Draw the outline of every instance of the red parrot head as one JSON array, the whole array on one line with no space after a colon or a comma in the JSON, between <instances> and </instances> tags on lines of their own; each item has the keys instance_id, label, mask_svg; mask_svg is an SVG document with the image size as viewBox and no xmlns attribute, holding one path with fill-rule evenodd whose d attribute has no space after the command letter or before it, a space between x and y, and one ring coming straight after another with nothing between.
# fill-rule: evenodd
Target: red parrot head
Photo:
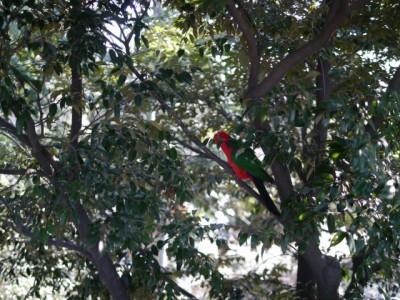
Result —
<instances>
[{"instance_id":1,"label":"red parrot head","mask_svg":"<svg viewBox=\"0 0 400 300\"><path fill-rule=\"evenodd\" d=\"M214 143L218 145L219 144L224 143L230 140L231 139L230 135L225 132L221 131L219 132L217 132L214 136Z\"/></svg>"}]
</instances>

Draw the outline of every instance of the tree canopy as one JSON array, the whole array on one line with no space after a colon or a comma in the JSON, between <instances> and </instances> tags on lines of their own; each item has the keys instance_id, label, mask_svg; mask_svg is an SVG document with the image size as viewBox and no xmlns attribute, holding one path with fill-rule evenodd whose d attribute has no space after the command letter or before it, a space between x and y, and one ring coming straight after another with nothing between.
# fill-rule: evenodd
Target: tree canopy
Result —
<instances>
[{"instance_id":1,"label":"tree canopy","mask_svg":"<svg viewBox=\"0 0 400 300\"><path fill-rule=\"evenodd\" d=\"M2 280L16 284L24 277L34 278L28 294L43 299L50 288L53 294L62 293L68 298L158 299L195 298L190 289L178 283L188 277L200 281L208 299L285 299L296 296L300 299L359 299L368 285L376 284L386 299L398 292L400 279L399 246L400 211L399 207L400 57L400 4L395 0L276 1L220 0L131 1L127 0L3 0L0 4L0 207L1 252L0 269ZM276 218L261 206L261 197L250 184L237 177L212 140L214 132L225 130L239 140L237 152L257 149L264 169L273 180L265 185L283 215ZM285 266L226 277L221 268L240 264L240 252L230 256L228 249L247 242L254 248L261 245L263 251L275 243L298 260L297 282L291 287L279 280ZM350 255L330 257L320 245L321 233L330 236L330 248L346 240ZM218 257L200 252L198 243L205 240L218 245ZM230 221L222 225L215 216L223 211ZM165 253L171 262L166 267L160 263L160 253ZM346 287L343 295L339 295L339 284Z\"/></svg>"}]
</instances>

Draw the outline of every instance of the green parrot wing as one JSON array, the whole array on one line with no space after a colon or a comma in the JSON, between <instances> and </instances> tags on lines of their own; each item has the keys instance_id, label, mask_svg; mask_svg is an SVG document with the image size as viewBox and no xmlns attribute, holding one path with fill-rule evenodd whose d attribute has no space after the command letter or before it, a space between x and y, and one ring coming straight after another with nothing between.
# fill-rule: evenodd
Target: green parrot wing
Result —
<instances>
[{"instance_id":1,"label":"green parrot wing","mask_svg":"<svg viewBox=\"0 0 400 300\"><path fill-rule=\"evenodd\" d=\"M243 169L253 176L268 182L273 183L274 181L272 177L265 172L260 161L256 156L253 150L249 148L241 148L235 145L232 152L232 160L238 167Z\"/></svg>"}]
</instances>

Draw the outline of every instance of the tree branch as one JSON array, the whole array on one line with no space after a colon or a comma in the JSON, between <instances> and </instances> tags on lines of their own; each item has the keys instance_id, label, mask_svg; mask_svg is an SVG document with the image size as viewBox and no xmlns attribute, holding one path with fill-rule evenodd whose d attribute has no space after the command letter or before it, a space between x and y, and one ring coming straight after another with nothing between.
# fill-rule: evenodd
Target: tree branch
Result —
<instances>
[{"instance_id":1,"label":"tree branch","mask_svg":"<svg viewBox=\"0 0 400 300\"><path fill-rule=\"evenodd\" d=\"M185 148L188 149L193 152L203 157L208 158L206 154L202 151L199 149L194 147L188 143L178 138L174 138L175 142L176 141Z\"/></svg>"},{"instance_id":2,"label":"tree branch","mask_svg":"<svg viewBox=\"0 0 400 300\"><path fill-rule=\"evenodd\" d=\"M38 161L44 172L51 176L58 167L58 163L53 160L52 156L49 152L39 141L39 136L37 135L34 122L31 117L27 122L27 136L30 142L32 154Z\"/></svg>"},{"instance_id":3,"label":"tree branch","mask_svg":"<svg viewBox=\"0 0 400 300\"><path fill-rule=\"evenodd\" d=\"M243 34L243 36L247 43L248 49L248 54L250 61L250 70L248 82L248 87L251 88L257 85L260 68L260 57L258 51L258 47L254 31L251 25L249 20L244 16L236 6L235 0L228 0L227 4L227 8L234 21L240 28Z\"/></svg>"},{"instance_id":4,"label":"tree branch","mask_svg":"<svg viewBox=\"0 0 400 300\"><path fill-rule=\"evenodd\" d=\"M72 147L75 149L78 143L79 135L82 124L82 91L83 93L81 70L80 72L81 66L77 57L76 62L74 58L74 63L71 63L71 86L72 108L72 115L70 137L70 142ZM71 55L78 56L78 51L80 50L75 50Z\"/></svg>"},{"instance_id":5,"label":"tree branch","mask_svg":"<svg viewBox=\"0 0 400 300\"><path fill-rule=\"evenodd\" d=\"M13 223L5 218L0 216L0 219L2 223L10 227L15 231L25 236L35 240L40 240L39 235L32 232L27 226L22 223L22 221L17 221L23 219L19 216L15 219L17 223ZM67 241L49 239L47 242L48 244L59 248L63 248L71 250L79 253L88 258L90 258L90 253L82 247ZM4 197L0 195L0 198L7 210L11 213L13 212L8 202Z\"/></svg>"},{"instance_id":6,"label":"tree branch","mask_svg":"<svg viewBox=\"0 0 400 300\"><path fill-rule=\"evenodd\" d=\"M199 299L181 287L174 281L165 274L162 273L161 275L164 280L170 284L183 295L189 299L194 300Z\"/></svg>"},{"instance_id":7,"label":"tree branch","mask_svg":"<svg viewBox=\"0 0 400 300\"><path fill-rule=\"evenodd\" d=\"M19 134L15 126L6 121L4 118L0 117L0 129L10 134L18 140L25 146L31 148L31 144L26 134Z\"/></svg>"},{"instance_id":8,"label":"tree branch","mask_svg":"<svg viewBox=\"0 0 400 300\"><path fill-rule=\"evenodd\" d=\"M329 40L336 29L340 26L344 24L347 18L352 12L368 2L368 0L362 0L354 1L349 5L347 0L336 0L333 4L327 17L327 21L321 31L316 37L288 55L276 65L263 81L255 87L247 91L246 96L252 98L265 97L271 90L287 73L289 71L306 58L324 46Z\"/></svg>"},{"instance_id":9,"label":"tree branch","mask_svg":"<svg viewBox=\"0 0 400 300\"><path fill-rule=\"evenodd\" d=\"M10 134L18 140L25 146L31 149L32 154L38 161L43 170L47 177L53 174L53 168L56 169L59 163L53 160L52 156L49 152L44 146L40 144L38 135L36 134L34 121L30 117L27 122L27 134L19 133L15 126L11 124L4 119L0 117L0 129L1 129Z\"/></svg>"},{"instance_id":10,"label":"tree branch","mask_svg":"<svg viewBox=\"0 0 400 300\"><path fill-rule=\"evenodd\" d=\"M41 176L46 176L48 175L41 170L31 169L22 168L24 169L0 169L0 174L7 175L23 175L35 173L40 175Z\"/></svg>"}]
</instances>

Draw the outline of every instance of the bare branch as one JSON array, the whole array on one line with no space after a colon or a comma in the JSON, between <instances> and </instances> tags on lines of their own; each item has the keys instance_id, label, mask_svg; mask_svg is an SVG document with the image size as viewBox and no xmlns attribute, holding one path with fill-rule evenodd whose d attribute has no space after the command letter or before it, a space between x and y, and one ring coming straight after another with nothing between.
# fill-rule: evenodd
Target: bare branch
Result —
<instances>
[{"instance_id":1,"label":"bare branch","mask_svg":"<svg viewBox=\"0 0 400 300\"><path fill-rule=\"evenodd\" d=\"M247 43L248 47L248 54L250 61L250 72L248 82L248 87L251 88L257 85L260 67L260 57L258 51L258 47L254 31L249 21L236 6L235 2L232 0L228 0L227 4L227 8L234 21L240 28L243 34L243 36Z\"/></svg>"},{"instance_id":2,"label":"bare branch","mask_svg":"<svg viewBox=\"0 0 400 300\"><path fill-rule=\"evenodd\" d=\"M330 12L327 17L327 21L319 34L314 38L287 56L276 65L263 81L254 88L249 90L246 94L247 97L265 97L271 90L287 73L290 70L313 53L322 48L329 40L336 29L340 26L344 24L347 18L352 12L368 2L368 0L353 1L350 6L346 0L338 0L333 3Z\"/></svg>"}]
</instances>

